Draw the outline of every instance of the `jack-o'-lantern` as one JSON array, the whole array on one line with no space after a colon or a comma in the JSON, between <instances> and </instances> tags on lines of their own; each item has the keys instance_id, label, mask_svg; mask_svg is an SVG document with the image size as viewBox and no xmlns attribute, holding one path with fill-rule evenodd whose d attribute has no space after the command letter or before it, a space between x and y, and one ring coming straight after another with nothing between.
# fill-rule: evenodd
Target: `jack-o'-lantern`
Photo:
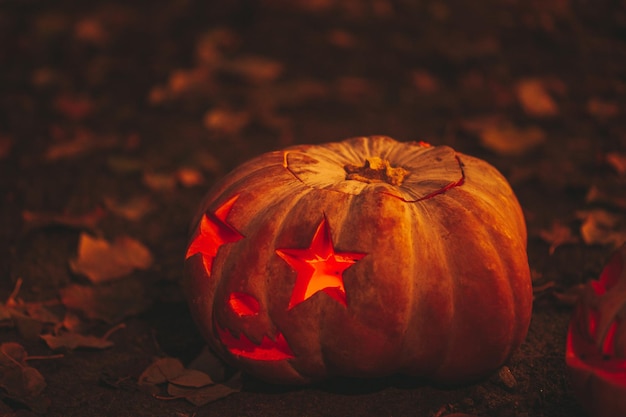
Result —
<instances>
[{"instance_id":1,"label":"jack-o'-lantern","mask_svg":"<svg viewBox=\"0 0 626 417\"><path fill-rule=\"evenodd\" d=\"M532 292L526 249L526 228L520 206L505 178L490 164L444 146L432 146L422 142L401 142L377 135L318 145L303 145L264 154L236 168L212 188L199 210L186 256L186 287L192 314L211 348L226 360L262 379L280 383L305 383L333 376L377 377L401 372L447 385L480 379L501 366L525 337L531 316Z\"/></svg>"},{"instance_id":2,"label":"jack-o'-lantern","mask_svg":"<svg viewBox=\"0 0 626 417\"><path fill-rule=\"evenodd\" d=\"M609 417L626 416L626 243L612 255L600 275L599 279L590 282L578 303L570 323L566 347L566 362L570 371L573 387L585 408L595 417Z\"/></svg>"}]
</instances>

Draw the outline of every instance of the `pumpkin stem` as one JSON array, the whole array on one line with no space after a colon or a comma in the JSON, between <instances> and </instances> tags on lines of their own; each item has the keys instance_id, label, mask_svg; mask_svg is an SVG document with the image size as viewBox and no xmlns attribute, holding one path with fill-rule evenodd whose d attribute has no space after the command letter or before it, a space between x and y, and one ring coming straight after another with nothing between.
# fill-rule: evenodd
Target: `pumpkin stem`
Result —
<instances>
[{"instance_id":1,"label":"pumpkin stem","mask_svg":"<svg viewBox=\"0 0 626 417\"><path fill-rule=\"evenodd\" d=\"M343 167L347 174L345 179L361 181L367 183L374 183L385 182L397 186L401 185L410 172L402 167L392 167L389 161L378 157L366 158L364 165L360 166L351 164L347 164Z\"/></svg>"}]
</instances>

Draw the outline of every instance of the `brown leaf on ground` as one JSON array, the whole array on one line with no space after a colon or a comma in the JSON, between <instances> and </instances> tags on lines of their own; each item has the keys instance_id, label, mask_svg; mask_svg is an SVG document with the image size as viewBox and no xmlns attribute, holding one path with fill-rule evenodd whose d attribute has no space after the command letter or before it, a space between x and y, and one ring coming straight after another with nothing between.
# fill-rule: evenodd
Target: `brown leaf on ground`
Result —
<instances>
[{"instance_id":1,"label":"brown leaf on ground","mask_svg":"<svg viewBox=\"0 0 626 417\"><path fill-rule=\"evenodd\" d=\"M0 398L7 398L18 402L25 405L34 411L43 412L45 411L47 403L46 399L40 397L43 391L46 387L46 383L44 378L38 370L25 364L28 358L26 350L20 344L8 342L0 345Z\"/></svg>"},{"instance_id":2,"label":"brown leaf on ground","mask_svg":"<svg viewBox=\"0 0 626 417\"><path fill-rule=\"evenodd\" d=\"M45 325L57 325L61 320L59 316L48 309L45 305L59 305L56 300L45 302L25 302L17 297L23 283L21 278L16 281L15 287L5 303L0 303L0 326L15 328L20 335L27 340L37 340Z\"/></svg>"},{"instance_id":3,"label":"brown leaf on ground","mask_svg":"<svg viewBox=\"0 0 626 417\"><path fill-rule=\"evenodd\" d=\"M606 161L610 166L614 168L617 173L622 176L626 176L626 153L610 152L605 155Z\"/></svg>"},{"instance_id":4,"label":"brown leaf on ground","mask_svg":"<svg viewBox=\"0 0 626 417\"><path fill-rule=\"evenodd\" d=\"M591 245L596 244L605 245L609 245L615 248L620 247L626 240L626 219L616 213L612 213L602 209L595 209L591 210L577 212L578 217L583 220L580 230L585 243Z\"/></svg>"},{"instance_id":5,"label":"brown leaf on ground","mask_svg":"<svg viewBox=\"0 0 626 417\"><path fill-rule=\"evenodd\" d=\"M283 64L277 61L267 57L252 55L245 55L234 59L222 62L220 69L225 72L236 75L253 84L258 84L271 83L279 78L283 71Z\"/></svg>"},{"instance_id":6,"label":"brown leaf on ground","mask_svg":"<svg viewBox=\"0 0 626 417\"><path fill-rule=\"evenodd\" d=\"M354 35L349 32L345 30L339 29L334 29L329 31L326 35L327 39L330 44L336 47L346 49L353 48L357 43L357 39Z\"/></svg>"},{"instance_id":7,"label":"brown leaf on ground","mask_svg":"<svg viewBox=\"0 0 626 417\"><path fill-rule=\"evenodd\" d=\"M606 183L594 185L590 188L586 196L585 200L590 203L595 203L614 207L620 209L626 210L626 196L623 191L624 189L624 184L620 182L613 184L604 182Z\"/></svg>"},{"instance_id":8,"label":"brown leaf on ground","mask_svg":"<svg viewBox=\"0 0 626 417\"><path fill-rule=\"evenodd\" d=\"M90 98L85 96L61 94L54 100L54 108L69 119L75 121L81 120L87 117L93 112L94 106L93 102Z\"/></svg>"},{"instance_id":9,"label":"brown leaf on ground","mask_svg":"<svg viewBox=\"0 0 626 417\"><path fill-rule=\"evenodd\" d=\"M198 370L210 376L211 380L220 382L225 380L227 370L224 361L218 357L205 345L200 354L192 360L188 367L192 369Z\"/></svg>"},{"instance_id":10,"label":"brown leaf on ground","mask_svg":"<svg viewBox=\"0 0 626 417\"><path fill-rule=\"evenodd\" d=\"M440 88L440 84L437 78L427 71L422 69L412 71L412 84L419 92L427 94L431 94L437 92Z\"/></svg>"},{"instance_id":11,"label":"brown leaf on ground","mask_svg":"<svg viewBox=\"0 0 626 417\"><path fill-rule=\"evenodd\" d=\"M46 150L43 157L48 161L55 161L70 158L74 158L96 150L110 148L118 145L119 141L117 137L113 136L97 136L91 131L84 129L77 129L73 132L66 132L63 128L53 128L52 136L55 140Z\"/></svg>"},{"instance_id":12,"label":"brown leaf on ground","mask_svg":"<svg viewBox=\"0 0 626 417\"><path fill-rule=\"evenodd\" d=\"M109 40L110 36L100 20L92 17L85 17L76 22L74 29L74 35L76 39L82 42L100 46L107 44Z\"/></svg>"},{"instance_id":13,"label":"brown leaf on ground","mask_svg":"<svg viewBox=\"0 0 626 417\"><path fill-rule=\"evenodd\" d=\"M84 275L92 282L96 284L115 280L128 275L135 269L147 269L153 264L153 258L150 252L142 243L128 236L117 237L111 244L109 241L82 233L79 240L77 257L69 262L73 272Z\"/></svg>"},{"instance_id":14,"label":"brown leaf on ground","mask_svg":"<svg viewBox=\"0 0 626 417\"><path fill-rule=\"evenodd\" d=\"M584 292L587 286L584 282L573 286L564 290L559 290L555 289L552 293L552 295L556 300L559 304L567 306L574 306L578 301Z\"/></svg>"},{"instance_id":15,"label":"brown leaf on ground","mask_svg":"<svg viewBox=\"0 0 626 417\"><path fill-rule=\"evenodd\" d=\"M234 49L240 42L239 36L235 32L228 28L222 27L213 29L202 35L196 45L195 54L197 60L200 66L213 67L217 66L221 60L223 60L224 51Z\"/></svg>"},{"instance_id":16,"label":"brown leaf on ground","mask_svg":"<svg viewBox=\"0 0 626 417\"><path fill-rule=\"evenodd\" d=\"M251 119L250 114L245 111L237 111L221 108L214 108L207 112L204 117L204 126L210 130L229 135L237 135L250 123Z\"/></svg>"},{"instance_id":17,"label":"brown leaf on ground","mask_svg":"<svg viewBox=\"0 0 626 417\"><path fill-rule=\"evenodd\" d=\"M516 86L516 94L521 106L528 115L539 117L548 117L557 115L559 111L557 105L547 91L544 85L540 80L532 78L519 81Z\"/></svg>"},{"instance_id":18,"label":"brown leaf on ground","mask_svg":"<svg viewBox=\"0 0 626 417\"><path fill-rule=\"evenodd\" d=\"M620 109L616 102L601 99L597 98L590 98L587 103L587 112L598 119L605 120L619 115Z\"/></svg>"},{"instance_id":19,"label":"brown leaf on ground","mask_svg":"<svg viewBox=\"0 0 626 417\"><path fill-rule=\"evenodd\" d=\"M186 167L180 167L176 172L176 176L179 182L182 186L187 188L201 185L205 183L204 177L200 171L194 168Z\"/></svg>"},{"instance_id":20,"label":"brown leaf on ground","mask_svg":"<svg viewBox=\"0 0 626 417\"><path fill-rule=\"evenodd\" d=\"M223 363L221 373L222 379L216 380L204 371L190 367L186 369L179 359L167 357L155 360L138 378L138 385L142 391L149 393L161 400L184 399L197 406L206 404L241 390L241 373L234 374L227 382L223 380ZM211 370L215 372L214 366L210 365ZM195 365L201 363L196 360Z\"/></svg>"},{"instance_id":21,"label":"brown leaf on ground","mask_svg":"<svg viewBox=\"0 0 626 417\"><path fill-rule=\"evenodd\" d=\"M201 371L193 369L185 369L182 374L176 377L169 379L169 382L176 385L184 387L199 388L209 385L214 384L214 381L205 373Z\"/></svg>"},{"instance_id":22,"label":"brown leaf on ground","mask_svg":"<svg viewBox=\"0 0 626 417\"><path fill-rule=\"evenodd\" d=\"M13 309L4 305L5 304L0 304L0 326L1 326L5 325L2 323L6 323L9 322L12 318Z\"/></svg>"},{"instance_id":23,"label":"brown leaf on ground","mask_svg":"<svg viewBox=\"0 0 626 417\"><path fill-rule=\"evenodd\" d=\"M27 353L23 346L15 342L8 342L0 344L0 367L21 366L25 366L26 363Z\"/></svg>"},{"instance_id":24,"label":"brown leaf on ground","mask_svg":"<svg viewBox=\"0 0 626 417\"><path fill-rule=\"evenodd\" d=\"M198 388L182 387L172 383L168 384L167 393L174 398L183 398L189 402L196 406L202 406L220 399L237 392L241 391L242 386L241 379L241 374L237 373L228 381L222 384L209 385Z\"/></svg>"},{"instance_id":25,"label":"brown leaf on ground","mask_svg":"<svg viewBox=\"0 0 626 417\"><path fill-rule=\"evenodd\" d=\"M154 202L149 196L144 195L142 196L135 196L127 200L122 201L109 197L104 197L104 203L108 210L116 215L131 221L138 221L146 214L154 209Z\"/></svg>"},{"instance_id":26,"label":"brown leaf on ground","mask_svg":"<svg viewBox=\"0 0 626 417\"><path fill-rule=\"evenodd\" d=\"M464 122L462 126L467 130L478 135L482 146L498 154L506 156L517 156L525 154L538 146L544 142L546 138L545 132L537 126L530 126L523 128L518 127L509 122L501 120L497 118L481 118Z\"/></svg>"},{"instance_id":27,"label":"brown leaf on ground","mask_svg":"<svg viewBox=\"0 0 626 417\"><path fill-rule=\"evenodd\" d=\"M571 228L558 221L554 221L549 229L540 230L539 235L544 241L550 244L549 250L549 254L552 255L556 249L558 247L564 244L577 243L579 242L579 238L573 234Z\"/></svg>"},{"instance_id":28,"label":"brown leaf on ground","mask_svg":"<svg viewBox=\"0 0 626 417\"><path fill-rule=\"evenodd\" d=\"M115 344L108 339L112 333L126 326L122 324L114 327L101 337L87 335L71 332L62 332L58 334L49 334L41 335L40 338L45 341L49 348L53 350L57 350L63 348L71 349L71 350L79 348L100 349L105 349L113 346Z\"/></svg>"},{"instance_id":29,"label":"brown leaf on ground","mask_svg":"<svg viewBox=\"0 0 626 417\"><path fill-rule=\"evenodd\" d=\"M89 286L74 284L60 290L61 301L65 307L75 312L79 312L88 319L101 320L110 323L116 323L126 317L132 316L140 313L150 306L151 302L142 283L133 279L125 279L108 283L107 285Z\"/></svg>"},{"instance_id":30,"label":"brown leaf on ground","mask_svg":"<svg viewBox=\"0 0 626 417\"><path fill-rule=\"evenodd\" d=\"M155 360L152 364L148 366L140 376L138 380L139 385L158 385L167 382L171 379L174 379L183 374L185 368L181 361L176 358L166 357Z\"/></svg>"},{"instance_id":31,"label":"brown leaf on ground","mask_svg":"<svg viewBox=\"0 0 626 417\"><path fill-rule=\"evenodd\" d=\"M175 173L161 173L146 171L143 175L142 179L144 184L149 188L154 191L161 192L171 192L175 190L177 185L177 179Z\"/></svg>"},{"instance_id":32,"label":"brown leaf on ground","mask_svg":"<svg viewBox=\"0 0 626 417\"><path fill-rule=\"evenodd\" d=\"M98 224L106 215L106 211L101 207L97 207L92 210L84 213L77 214L73 214L45 212L38 212L26 210L22 212L22 217L26 224L26 227L31 229L50 226L51 225L60 225L76 229L95 230Z\"/></svg>"}]
</instances>

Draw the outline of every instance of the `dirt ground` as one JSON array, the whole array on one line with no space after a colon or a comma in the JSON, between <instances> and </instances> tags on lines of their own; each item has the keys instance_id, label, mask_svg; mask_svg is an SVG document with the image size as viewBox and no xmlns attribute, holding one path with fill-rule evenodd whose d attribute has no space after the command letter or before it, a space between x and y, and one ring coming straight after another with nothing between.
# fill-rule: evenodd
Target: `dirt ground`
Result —
<instances>
[{"instance_id":1,"label":"dirt ground","mask_svg":"<svg viewBox=\"0 0 626 417\"><path fill-rule=\"evenodd\" d=\"M0 297L0 343L18 343L28 354L25 364L38 371L35 387L27 384L16 394L0 380L0 416L149 416L153 417L252 416L426 416L465 415L503 417L585 417L572 392L564 360L565 335L580 284L597 277L609 254L626 239L626 2L617 0L501 1L379 0L255 0L71 1L1 0L0 5ZM535 294L532 323L526 341L507 364L511 374L496 375L477 385L443 389L400 377L371 380L336 380L308 387L272 387L244 374L242 391L198 407L183 399L158 399L138 388L138 376L158 357L174 357L188 364L203 348L179 287L190 222L203 196L213 182L239 164L263 152L301 143L318 143L371 134L442 144L489 161L508 178L524 209L529 233L528 250ZM107 264L82 262L79 249L90 236L112 244L125 237L133 263L122 279L106 280ZM38 336L63 329L70 334L98 336L73 349L66 340L54 350Z\"/></svg>"}]
</instances>

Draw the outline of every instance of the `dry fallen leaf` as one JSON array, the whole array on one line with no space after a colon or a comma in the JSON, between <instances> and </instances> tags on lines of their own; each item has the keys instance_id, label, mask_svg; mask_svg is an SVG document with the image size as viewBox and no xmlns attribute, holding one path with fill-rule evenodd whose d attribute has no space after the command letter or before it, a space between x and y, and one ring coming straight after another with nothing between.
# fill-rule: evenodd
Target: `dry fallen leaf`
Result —
<instances>
[{"instance_id":1,"label":"dry fallen leaf","mask_svg":"<svg viewBox=\"0 0 626 417\"><path fill-rule=\"evenodd\" d=\"M221 379L212 378L208 373L190 366L209 363L203 360L197 360L191 363L189 368L185 368L179 359L167 357L158 359L148 366L140 376L138 380L138 384L141 390L163 400L180 399L185 399L195 405L200 406L224 397L240 390L242 385L240 373L236 373L228 380L224 382L224 366L221 362L221 371L217 372L213 364L209 365L210 372L221 375ZM203 353L199 356L206 359L208 355Z\"/></svg>"},{"instance_id":2,"label":"dry fallen leaf","mask_svg":"<svg viewBox=\"0 0 626 417\"><path fill-rule=\"evenodd\" d=\"M168 357L156 359L152 364L148 366L140 376L138 380L139 386L152 385L156 385L164 383L181 375L185 369L183 364L179 359Z\"/></svg>"},{"instance_id":3,"label":"dry fallen leaf","mask_svg":"<svg viewBox=\"0 0 626 417\"><path fill-rule=\"evenodd\" d=\"M201 371L210 376L213 381L224 381L226 377L227 369L224 361L211 352L205 344L203 349L199 355L190 362L189 368Z\"/></svg>"},{"instance_id":4,"label":"dry fallen leaf","mask_svg":"<svg viewBox=\"0 0 626 417\"><path fill-rule=\"evenodd\" d=\"M237 373L227 381L223 383L209 385L198 388L182 387L172 383L168 384L167 393L174 398L183 398L189 402L196 406L202 406L242 390L241 374Z\"/></svg>"},{"instance_id":5,"label":"dry fallen leaf","mask_svg":"<svg viewBox=\"0 0 626 417\"><path fill-rule=\"evenodd\" d=\"M23 281L19 277L12 292L4 304L0 303L0 326L15 328L22 338L29 340L38 340L41 332L46 325L57 325L61 320L59 316L48 309L46 305L58 305L58 301L54 300L43 302L23 302L18 296Z\"/></svg>"},{"instance_id":6,"label":"dry fallen leaf","mask_svg":"<svg viewBox=\"0 0 626 417\"><path fill-rule=\"evenodd\" d=\"M99 46L105 45L109 40L109 34L100 21L91 17L87 17L79 20L74 27L74 35L77 40L87 43Z\"/></svg>"},{"instance_id":7,"label":"dry fallen leaf","mask_svg":"<svg viewBox=\"0 0 626 417\"><path fill-rule=\"evenodd\" d=\"M604 182L600 185L595 185L591 186L585 198L586 201L590 203L614 207L618 209L626 210L626 194L623 194L624 186L621 182L613 184L608 182Z\"/></svg>"},{"instance_id":8,"label":"dry fallen leaf","mask_svg":"<svg viewBox=\"0 0 626 417\"><path fill-rule=\"evenodd\" d=\"M546 90L544 84L538 79L529 78L519 81L516 86L516 91L517 97L522 107L527 114L532 116L543 117L555 116L558 112L558 106Z\"/></svg>"},{"instance_id":9,"label":"dry fallen leaf","mask_svg":"<svg viewBox=\"0 0 626 417\"><path fill-rule=\"evenodd\" d=\"M440 88L440 84L438 80L431 73L423 69L413 70L412 77L412 82L414 86L419 92L429 94L437 92Z\"/></svg>"},{"instance_id":10,"label":"dry fallen leaf","mask_svg":"<svg viewBox=\"0 0 626 417\"><path fill-rule=\"evenodd\" d=\"M543 130L535 126L531 126L524 128L520 128L508 123L494 124L486 126L480 131L480 142L486 148L501 155L510 156L517 156L522 155L535 148L545 141L546 136Z\"/></svg>"},{"instance_id":11,"label":"dry fallen leaf","mask_svg":"<svg viewBox=\"0 0 626 417\"><path fill-rule=\"evenodd\" d=\"M147 171L143 175L142 180L145 185L152 190L160 192L172 192L176 187L177 183L177 179L175 173L159 173Z\"/></svg>"},{"instance_id":12,"label":"dry fallen leaf","mask_svg":"<svg viewBox=\"0 0 626 417\"><path fill-rule=\"evenodd\" d=\"M26 222L26 226L30 229L44 227L52 225L60 225L72 228L79 229L94 230L99 222L106 216L106 211L101 207L97 207L90 211L79 214L73 214L45 212L39 212L24 210L22 213L22 219Z\"/></svg>"},{"instance_id":13,"label":"dry fallen leaf","mask_svg":"<svg viewBox=\"0 0 626 417\"><path fill-rule=\"evenodd\" d=\"M236 111L220 108L214 108L207 112L204 117L204 126L210 130L229 135L237 135L250 123L251 119L250 114L245 111Z\"/></svg>"},{"instance_id":14,"label":"dry fallen leaf","mask_svg":"<svg viewBox=\"0 0 626 417\"><path fill-rule=\"evenodd\" d=\"M614 117L618 115L620 111L619 107L616 102L604 100L596 98L591 98L587 103L587 112L591 115L599 119L608 119Z\"/></svg>"},{"instance_id":15,"label":"dry fallen leaf","mask_svg":"<svg viewBox=\"0 0 626 417\"><path fill-rule=\"evenodd\" d=\"M626 175L626 153L608 152L605 157L607 163L613 167L618 174L622 176Z\"/></svg>"},{"instance_id":16,"label":"dry fallen leaf","mask_svg":"<svg viewBox=\"0 0 626 417\"><path fill-rule=\"evenodd\" d=\"M117 215L128 220L135 221L139 220L147 213L154 209L154 203L150 197L146 195L142 196L135 196L128 200L123 201L119 201L113 198L107 197L104 198L104 203L108 210Z\"/></svg>"},{"instance_id":17,"label":"dry fallen leaf","mask_svg":"<svg viewBox=\"0 0 626 417\"><path fill-rule=\"evenodd\" d=\"M132 316L140 313L150 306L151 302L142 283L133 279L125 279L111 282L105 285L89 286L74 284L59 290L62 304L71 311L79 312L88 319L100 320L110 323L116 323L126 317Z\"/></svg>"},{"instance_id":18,"label":"dry fallen leaf","mask_svg":"<svg viewBox=\"0 0 626 417\"><path fill-rule=\"evenodd\" d=\"M44 378L39 371L34 368L29 366L26 362L29 358L25 349L18 343L7 342L0 344L0 398L7 398L25 405L34 411L39 412L45 412L47 405L47 398L40 397L46 387L46 383Z\"/></svg>"},{"instance_id":19,"label":"dry fallen leaf","mask_svg":"<svg viewBox=\"0 0 626 417\"><path fill-rule=\"evenodd\" d=\"M222 62L221 70L239 76L248 81L254 84L270 83L276 80L282 74L283 68L283 64L277 61L267 57L251 55L245 55L234 59Z\"/></svg>"},{"instance_id":20,"label":"dry fallen leaf","mask_svg":"<svg viewBox=\"0 0 626 417\"><path fill-rule=\"evenodd\" d=\"M606 245L610 245L615 248L620 247L626 240L626 225L623 217L615 213L612 213L602 209L595 209L576 213L583 221L580 230L585 243L590 245L595 244Z\"/></svg>"},{"instance_id":21,"label":"dry fallen leaf","mask_svg":"<svg viewBox=\"0 0 626 417\"><path fill-rule=\"evenodd\" d=\"M113 346L113 342L94 336L88 336L75 333L64 333L60 335L42 335L40 336L46 343L50 349L55 350L62 348L75 349L80 347L84 348L105 349Z\"/></svg>"},{"instance_id":22,"label":"dry fallen leaf","mask_svg":"<svg viewBox=\"0 0 626 417\"><path fill-rule=\"evenodd\" d=\"M582 283L570 287L564 290L556 290L552 291L552 296L562 305L569 306L573 306L577 303L584 292L586 287L586 283Z\"/></svg>"},{"instance_id":23,"label":"dry fallen leaf","mask_svg":"<svg viewBox=\"0 0 626 417\"><path fill-rule=\"evenodd\" d=\"M326 36L330 44L336 47L341 48L347 49L352 48L357 44L357 39L354 35L347 31L342 29L333 29L328 32Z\"/></svg>"},{"instance_id":24,"label":"dry fallen leaf","mask_svg":"<svg viewBox=\"0 0 626 417\"><path fill-rule=\"evenodd\" d=\"M185 187L192 187L204 184L204 178L201 172L195 168L185 167L181 167L176 172L176 176L180 184Z\"/></svg>"},{"instance_id":25,"label":"dry fallen leaf","mask_svg":"<svg viewBox=\"0 0 626 417\"><path fill-rule=\"evenodd\" d=\"M110 148L119 144L119 139L115 136L97 136L92 132L83 128L78 128L71 132L66 132L63 128L52 128L53 132L50 134L56 139L52 143L46 150L44 154L44 158L49 161L56 161L62 159L73 158L95 150Z\"/></svg>"},{"instance_id":26,"label":"dry fallen leaf","mask_svg":"<svg viewBox=\"0 0 626 417\"><path fill-rule=\"evenodd\" d=\"M558 247L564 244L575 243L580 242L577 236L573 235L571 228L563 224L558 221L554 221L551 226L549 230L543 230L539 231L539 236L546 242L550 244L549 250L549 254L552 255L556 249Z\"/></svg>"},{"instance_id":27,"label":"dry fallen leaf","mask_svg":"<svg viewBox=\"0 0 626 417\"><path fill-rule=\"evenodd\" d=\"M84 275L92 282L97 284L121 278L129 274L135 269L147 269L153 264L153 258L149 250L137 240L127 236L117 237L111 244L109 241L82 233L79 239L77 258L70 261L70 265L73 272Z\"/></svg>"},{"instance_id":28,"label":"dry fallen leaf","mask_svg":"<svg viewBox=\"0 0 626 417\"><path fill-rule=\"evenodd\" d=\"M83 119L92 113L94 106L93 102L88 96L74 96L63 94L57 97L54 102L54 106L57 111L72 120L77 121Z\"/></svg>"},{"instance_id":29,"label":"dry fallen leaf","mask_svg":"<svg viewBox=\"0 0 626 417\"><path fill-rule=\"evenodd\" d=\"M174 378L169 379L169 383L170 382L179 386L187 387L198 388L216 383L207 374L201 371L193 369L185 369L182 374Z\"/></svg>"},{"instance_id":30,"label":"dry fallen leaf","mask_svg":"<svg viewBox=\"0 0 626 417\"><path fill-rule=\"evenodd\" d=\"M99 349L104 349L114 346L113 342L109 340L110 335L117 330L126 327L122 324L113 328L101 337L87 335L71 332L62 332L56 335L50 334L41 335L40 338L45 341L49 348L53 350L57 350L61 348L74 349L80 348Z\"/></svg>"}]
</instances>

